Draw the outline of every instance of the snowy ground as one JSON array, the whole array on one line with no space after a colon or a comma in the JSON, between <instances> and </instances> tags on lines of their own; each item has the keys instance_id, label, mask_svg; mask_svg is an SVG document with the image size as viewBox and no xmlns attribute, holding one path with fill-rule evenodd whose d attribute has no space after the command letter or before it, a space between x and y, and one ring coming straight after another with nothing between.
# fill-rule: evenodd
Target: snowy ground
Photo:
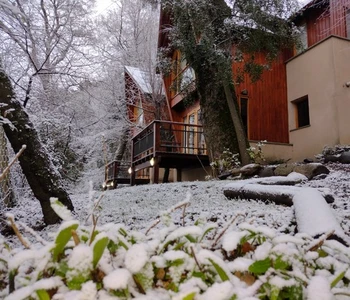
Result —
<instances>
[{"instance_id":1,"label":"snowy ground","mask_svg":"<svg viewBox=\"0 0 350 300\"><path fill-rule=\"evenodd\" d=\"M206 182L188 182L138 186L132 187L123 187L105 192L100 203L101 210L98 224L103 224L108 222L123 223L130 228L144 231L156 220L160 213L182 201L189 195L191 204L185 211L185 223L189 225L199 217L204 218L221 226L237 214L243 215L238 222L245 221L255 225L266 225L285 233L294 232L295 225L293 208L276 205L272 203L268 204L251 200L228 200L223 194L223 189L230 181L210 181ZM332 206L334 212L346 234L350 235L350 207L349 203L350 193L350 165L331 164L326 166L332 171L325 179L309 181L302 185L313 187L327 187L331 189L335 197L335 201ZM41 223L42 216L39 204L35 199L20 199L18 206L10 210L17 220L34 227ZM94 201L101 196L102 192L98 191L88 191L84 194L76 194L72 196L77 218L84 224L90 212ZM178 210L174 214L176 221L182 222L182 210Z\"/></svg>"}]
</instances>

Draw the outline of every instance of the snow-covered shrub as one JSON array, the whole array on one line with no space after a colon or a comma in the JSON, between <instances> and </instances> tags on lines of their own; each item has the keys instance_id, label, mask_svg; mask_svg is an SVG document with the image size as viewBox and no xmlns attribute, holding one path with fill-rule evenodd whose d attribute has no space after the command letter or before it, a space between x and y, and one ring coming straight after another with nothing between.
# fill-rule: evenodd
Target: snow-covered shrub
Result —
<instances>
[{"instance_id":1,"label":"snow-covered shrub","mask_svg":"<svg viewBox=\"0 0 350 300\"><path fill-rule=\"evenodd\" d=\"M252 146L247 149L248 153L250 157L254 163L264 163L266 160L264 156L263 149L264 145L265 147L266 140L262 141L259 141L255 147Z\"/></svg>"},{"instance_id":2,"label":"snow-covered shrub","mask_svg":"<svg viewBox=\"0 0 350 300\"><path fill-rule=\"evenodd\" d=\"M217 174L223 173L223 172L232 170L232 169L240 167L241 164L239 158L239 153L233 154L230 149L226 148L219 157L218 157L210 164L214 171L214 173L219 173Z\"/></svg>"},{"instance_id":3,"label":"snow-covered shrub","mask_svg":"<svg viewBox=\"0 0 350 300\"><path fill-rule=\"evenodd\" d=\"M90 228L79 224L58 202L53 201L54 209L66 220L56 232L54 240L50 242L40 240L40 244L33 244L26 250L8 249L3 239L0 240L0 296L8 300L33 299L159 299L198 300L213 299L218 300L241 299L314 299L333 299L338 295L349 295L350 283L350 250L336 241L328 241L321 237L316 240L304 234L293 236L282 234L265 227L255 227L245 222L236 227L230 225L219 231L216 224L200 220L186 226L175 225L170 217L173 209L164 214L144 233L129 230L120 224L107 224ZM183 203L174 208L185 208L187 204Z\"/></svg>"}]
</instances>

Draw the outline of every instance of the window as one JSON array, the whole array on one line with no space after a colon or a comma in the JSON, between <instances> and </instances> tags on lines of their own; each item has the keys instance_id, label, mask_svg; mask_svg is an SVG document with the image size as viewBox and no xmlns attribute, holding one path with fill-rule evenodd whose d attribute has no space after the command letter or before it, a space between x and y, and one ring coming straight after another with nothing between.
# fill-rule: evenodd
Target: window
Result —
<instances>
[{"instance_id":1,"label":"window","mask_svg":"<svg viewBox=\"0 0 350 300\"><path fill-rule=\"evenodd\" d=\"M240 98L240 113L244 129L247 137L248 137L248 98Z\"/></svg>"},{"instance_id":2,"label":"window","mask_svg":"<svg viewBox=\"0 0 350 300\"><path fill-rule=\"evenodd\" d=\"M300 44L298 48L297 46L297 52L298 54L302 52L308 48L307 30L307 26L306 23L305 23L300 26L299 27L299 38Z\"/></svg>"},{"instance_id":3,"label":"window","mask_svg":"<svg viewBox=\"0 0 350 300\"><path fill-rule=\"evenodd\" d=\"M137 126L138 125L143 127L145 124L144 114L142 104L142 100L139 100L137 106L135 106L135 112Z\"/></svg>"},{"instance_id":4,"label":"window","mask_svg":"<svg viewBox=\"0 0 350 300\"><path fill-rule=\"evenodd\" d=\"M296 115L296 128L300 128L305 126L309 126L310 124L309 109L309 105L308 96L306 96L302 98L294 101L293 103L295 107Z\"/></svg>"},{"instance_id":5,"label":"window","mask_svg":"<svg viewBox=\"0 0 350 300\"><path fill-rule=\"evenodd\" d=\"M173 65L172 78L171 96L174 97L188 87L195 79L195 74L194 70L190 67L188 65L186 60L181 54L179 51L175 51L172 60Z\"/></svg>"},{"instance_id":6,"label":"window","mask_svg":"<svg viewBox=\"0 0 350 300\"><path fill-rule=\"evenodd\" d=\"M202 127L190 126L191 125L202 125L202 117L200 109L196 109L187 114L183 119L184 124L191 124L185 126L183 132L183 142L184 148L182 152L192 154L206 154L206 148L204 136Z\"/></svg>"}]
</instances>

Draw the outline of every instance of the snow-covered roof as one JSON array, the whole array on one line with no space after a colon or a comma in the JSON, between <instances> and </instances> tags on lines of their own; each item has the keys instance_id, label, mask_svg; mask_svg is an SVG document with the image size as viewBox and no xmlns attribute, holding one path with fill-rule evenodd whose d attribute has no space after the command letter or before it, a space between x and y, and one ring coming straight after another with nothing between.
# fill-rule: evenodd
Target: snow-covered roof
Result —
<instances>
[{"instance_id":1,"label":"snow-covered roof","mask_svg":"<svg viewBox=\"0 0 350 300\"><path fill-rule=\"evenodd\" d=\"M152 75L148 72L143 71L138 68L129 66L125 66L125 70L132 79L138 86L143 93L148 94L159 93L160 91L162 95L165 95L164 90L162 86L162 80L161 76L157 74L152 78Z\"/></svg>"}]
</instances>

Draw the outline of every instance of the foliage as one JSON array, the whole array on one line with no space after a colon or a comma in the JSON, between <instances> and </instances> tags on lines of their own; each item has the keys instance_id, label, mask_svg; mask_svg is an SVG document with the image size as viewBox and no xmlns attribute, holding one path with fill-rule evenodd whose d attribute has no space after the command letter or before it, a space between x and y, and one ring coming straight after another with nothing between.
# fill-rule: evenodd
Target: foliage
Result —
<instances>
[{"instance_id":1,"label":"foliage","mask_svg":"<svg viewBox=\"0 0 350 300\"><path fill-rule=\"evenodd\" d=\"M255 227L245 222L235 228L229 227L224 233L214 232L216 225L197 220L193 225L181 226L173 224L170 213L174 210L170 210L160 218L166 221L157 229L154 225L145 233L130 231L120 224L108 224L90 229L74 221L65 221L57 231L54 241L48 242L41 240L42 246L37 244L26 250L10 249L3 238L0 239L0 295L6 299L26 299L30 298L49 299L53 296L58 299L144 299L144 293L151 299L240 299L256 297L262 299L302 299L313 296L313 289L309 287L322 277L326 285L321 288L331 295L348 295L350 278L349 266L350 258L348 249L335 241L324 241L322 236L317 240L303 234L293 236L282 234L265 227ZM187 202L174 208L186 207Z\"/></svg>"},{"instance_id":2,"label":"foliage","mask_svg":"<svg viewBox=\"0 0 350 300\"><path fill-rule=\"evenodd\" d=\"M266 140L262 141L259 141L256 146L257 147L250 146L247 150L250 157L254 163L261 163L265 162L266 159L265 159L263 151L263 147L265 146Z\"/></svg>"},{"instance_id":3,"label":"foliage","mask_svg":"<svg viewBox=\"0 0 350 300\"><path fill-rule=\"evenodd\" d=\"M239 160L239 154L237 153L233 154L230 150L231 149L226 148L218 158L217 158L210 164L213 169L216 173L223 173L223 172L232 170L232 169L240 167L241 164Z\"/></svg>"}]
</instances>

